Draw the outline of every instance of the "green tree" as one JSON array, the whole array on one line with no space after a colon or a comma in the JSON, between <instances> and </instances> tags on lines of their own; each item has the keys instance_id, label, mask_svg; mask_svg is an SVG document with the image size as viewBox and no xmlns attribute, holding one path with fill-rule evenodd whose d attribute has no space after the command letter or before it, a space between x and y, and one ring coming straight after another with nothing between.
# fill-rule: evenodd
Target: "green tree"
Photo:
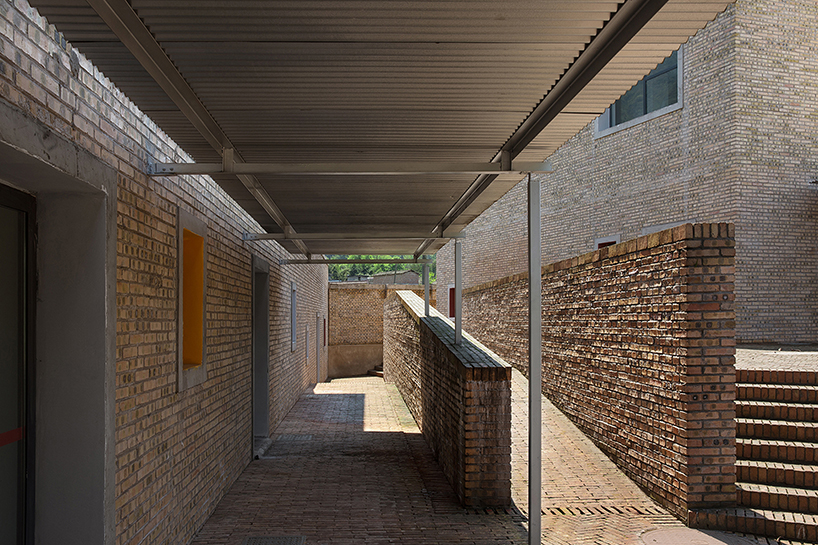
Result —
<instances>
[{"instance_id":1,"label":"green tree","mask_svg":"<svg viewBox=\"0 0 818 545\"><path fill-rule=\"evenodd\" d=\"M340 263L329 265L329 280L345 281L349 276L356 275L362 275L371 276L380 272L412 270L418 273L422 279L423 264L417 263L385 263L345 264ZM368 259L373 260L404 259L409 259L414 256L408 255L396 256L388 255L328 255L326 259ZM436 260L434 256L430 267L430 282L434 282L436 274Z\"/></svg>"}]
</instances>

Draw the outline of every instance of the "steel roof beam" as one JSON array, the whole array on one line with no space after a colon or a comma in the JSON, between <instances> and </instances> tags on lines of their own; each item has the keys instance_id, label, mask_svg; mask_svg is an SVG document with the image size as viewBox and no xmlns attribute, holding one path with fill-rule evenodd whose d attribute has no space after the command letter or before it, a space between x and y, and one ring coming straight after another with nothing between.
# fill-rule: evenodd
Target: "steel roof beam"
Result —
<instances>
[{"instance_id":1,"label":"steel roof beam","mask_svg":"<svg viewBox=\"0 0 818 545\"><path fill-rule=\"evenodd\" d=\"M386 175L463 174L472 174L517 172L523 174L532 172L539 173L553 172L548 162L524 162L505 165L499 163L415 162L360 162L326 163L236 163L228 165L221 163L157 163L153 165L151 174L155 176L170 176L184 174L193 174L206 175L231 173L235 174L324 175L338 176L343 175Z\"/></svg>"},{"instance_id":2,"label":"steel roof beam","mask_svg":"<svg viewBox=\"0 0 818 545\"><path fill-rule=\"evenodd\" d=\"M308 259L283 259L279 260L279 264L283 265L294 264L394 264L431 264L435 260L428 258L398 259L382 259L378 260L356 259L336 259L310 258Z\"/></svg>"},{"instance_id":3,"label":"steel roof beam","mask_svg":"<svg viewBox=\"0 0 818 545\"><path fill-rule=\"evenodd\" d=\"M414 233L382 235L362 233L304 233L289 235L282 233L244 233L243 240L247 241L270 240L313 240L324 241L337 240L344 241L407 240L424 240L430 237L430 233ZM461 234L453 236L433 238L437 241L447 241L453 238L462 238Z\"/></svg>"},{"instance_id":4,"label":"steel roof beam","mask_svg":"<svg viewBox=\"0 0 818 545\"><path fill-rule=\"evenodd\" d=\"M162 48L126 0L87 0L88 3L156 82L209 144L227 160L232 163L243 163L241 156L233 150L233 145ZM238 178L276 223L286 232L296 232L264 188L253 176L237 174ZM312 255L302 241L294 241L300 252L308 256Z\"/></svg>"},{"instance_id":5,"label":"steel roof beam","mask_svg":"<svg viewBox=\"0 0 818 545\"><path fill-rule=\"evenodd\" d=\"M528 117L509 138L492 160L493 163L510 160L519 155L540 133L602 69L651 19L669 0L628 0L613 16L592 40ZM438 223L434 231L446 228L469 207L486 188L497 178L497 174L481 174L469 187ZM432 241L424 241L416 251L416 255L421 254L431 245Z\"/></svg>"}]
</instances>

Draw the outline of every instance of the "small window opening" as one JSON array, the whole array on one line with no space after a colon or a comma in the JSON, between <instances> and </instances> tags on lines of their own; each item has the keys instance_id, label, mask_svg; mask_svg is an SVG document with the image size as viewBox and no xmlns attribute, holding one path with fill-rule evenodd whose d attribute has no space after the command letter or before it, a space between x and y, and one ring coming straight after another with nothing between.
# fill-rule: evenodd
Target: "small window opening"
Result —
<instances>
[{"instance_id":1,"label":"small window opening","mask_svg":"<svg viewBox=\"0 0 818 545\"><path fill-rule=\"evenodd\" d=\"M183 365L184 369L201 366L203 362L204 332L204 237L198 235L187 229L183 229L183 269L182 273L183 295L183 330L182 334L183 342Z\"/></svg>"},{"instance_id":2,"label":"small window opening","mask_svg":"<svg viewBox=\"0 0 818 545\"><path fill-rule=\"evenodd\" d=\"M188 212L178 209L178 246L177 250L178 268L178 332L177 336L178 348L178 383L179 391L204 382L207 378L206 361L206 265L207 245L206 238L207 228L205 223Z\"/></svg>"}]
</instances>

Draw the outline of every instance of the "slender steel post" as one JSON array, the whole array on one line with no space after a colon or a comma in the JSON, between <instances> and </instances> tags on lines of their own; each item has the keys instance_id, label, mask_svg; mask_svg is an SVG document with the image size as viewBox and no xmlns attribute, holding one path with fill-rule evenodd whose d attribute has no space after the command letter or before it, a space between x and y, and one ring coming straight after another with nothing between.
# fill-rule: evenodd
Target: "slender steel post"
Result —
<instances>
[{"instance_id":1,"label":"slender steel post","mask_svg":"<svg viewBox=\"0 0 818 545\"><path fill-rule=\"evenodd\" d=\"M538 180L533 180L529 172L528 177L529 296L529 545L541 545L541 516L542 416L541 412L542 364L542 303L541 264L541 236L540 185Z\"/></svg>"},{"instance_id":2,"label":"slender steel post","mask_svg":"<svg viewBox=\"0 0 818 545\"><path fill-rule=\"evenodd\" d=\"M460 240L456 240L455 243L455 344L461 344L462 334L462 249Z\"/></svg>"},{"instance_id":3,"label":"slender steel post","mask_svg":"<svg viewBox=\"0 0 818 545\"><path fill-rule=\"evenodd\" d=\"M423 268L424 296L425 302L425 315L427 318L430 314L430 280L429 265L424 263Z\"/></svg>"}]
</instances>

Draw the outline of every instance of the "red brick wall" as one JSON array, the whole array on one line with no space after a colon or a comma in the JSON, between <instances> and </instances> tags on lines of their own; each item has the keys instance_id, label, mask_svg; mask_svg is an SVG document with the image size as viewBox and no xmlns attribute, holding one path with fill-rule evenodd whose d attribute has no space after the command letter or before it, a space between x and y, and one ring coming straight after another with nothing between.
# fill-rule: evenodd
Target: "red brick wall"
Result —
<instances>
[{"instance_id":1,"label":"red brick wall","mask_svg":"<svg viewBox=\"0 0 818 545\"><path fill-rule=\"evenodd\" d=\"M434 310L429 318L424 317L423 300L409 291L399 291L387 300L384 312L384 372L386 381L395 382L423 434L460 499L467 506L503 506L511 503L511 367L464 332L461 346L455 346L453 325Z\"/></svg>"},{"instance_id":2,"label":"red brick wall","mask_svg":"<svg viewBox=\"0 0 818 545\"><path fill-rule=\"evenodd\" d=\"M734 239L731 224L688 224L543 267L543 392L635 481L654 498L686 521L688 509L735 503L735 384ZM512 364L527 373L527 274L464 290L464 327Z\"/></svg>"},{"instance_id":3,"label":"red brick wall","mask_svg":"<svg viewBox=\"0 0 818 545\"><path fill-rule=\"evenodd\" d=\"M117 207L117 321L115 390L107 394L115 398L115 543L187 543L250 460L251 447L251 257L253 253L270 262L270 430L274 429L301 393L315 378L316 313L327 315L327 270L325 266L279 266L278 259L293 257L273 242L244 243L241 234L262 228L208 177L149 178L144 167L151 161L187 162L193 160L69 44L23 0L0 2L0 98L118 170ZM177 208L183 208L207 224L207 279L206 310L207 380L202 384L177 393ZM298 349L290 350L289 293L291 280L298 284ZM305 350L305 329L310 328L310 351Z\"/></svg>"}]
</instances>

